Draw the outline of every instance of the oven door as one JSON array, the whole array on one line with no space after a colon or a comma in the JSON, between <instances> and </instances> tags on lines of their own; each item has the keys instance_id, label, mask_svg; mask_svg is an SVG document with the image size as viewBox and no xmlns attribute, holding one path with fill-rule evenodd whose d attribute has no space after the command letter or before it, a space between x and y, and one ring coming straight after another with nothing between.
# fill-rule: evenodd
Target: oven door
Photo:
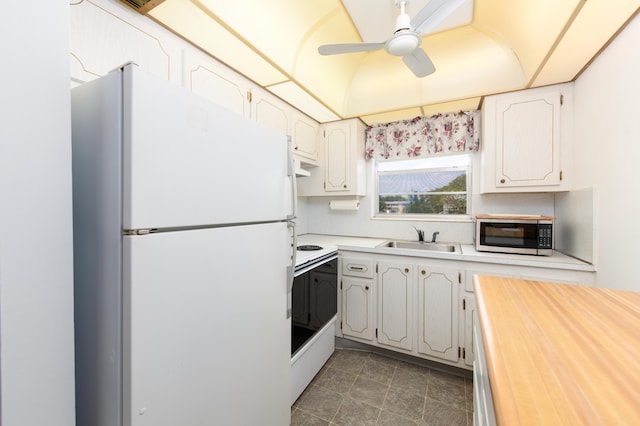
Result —
<instances>
[{"instance_id":1,"label":"oven door","mask_svg":"<svg viewBox=\"0 0 640 426\"><path fill-rule=\"evenodd\" d=\"M316 263L309 265L295 273L292 294L292 336L291 349L292 357L326 325L337 313L337 254L334 253Z\"/></svg>"}]
</instances>

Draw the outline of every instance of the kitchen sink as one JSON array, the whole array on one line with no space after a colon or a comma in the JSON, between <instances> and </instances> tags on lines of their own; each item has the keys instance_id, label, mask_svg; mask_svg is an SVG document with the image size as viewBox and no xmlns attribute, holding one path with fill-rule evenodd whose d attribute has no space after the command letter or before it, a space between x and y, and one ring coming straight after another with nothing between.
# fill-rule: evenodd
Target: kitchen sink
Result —
<instances>
[{"instance_id":1,"label":"kitchen sink","mask_svg":"<svg viewBox=\"0 0 640 426\"><path fill-rule=\"evenodd\" d=\"M390 240L392 241L386 241L376 247L381 248L386 248L409 249L444 252L460 252L456 244L448 243L434 243L430 242L408 241Z\"/></svg>"}]
</instances>

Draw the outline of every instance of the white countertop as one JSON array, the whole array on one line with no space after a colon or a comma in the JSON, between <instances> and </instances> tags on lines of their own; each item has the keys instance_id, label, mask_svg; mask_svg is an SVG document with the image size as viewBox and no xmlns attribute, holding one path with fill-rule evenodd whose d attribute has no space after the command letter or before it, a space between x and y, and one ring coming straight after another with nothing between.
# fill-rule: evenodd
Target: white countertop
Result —
<instances>
[{"instance_id":1,"label":"white countertop","mask_svg":"<svg viewBox=\"0 0 640 426\"><path fill-rule=\"evenodd\" d=\"M336 252L338 248L336 244L328 239L312 238L306 235L302 235L297 238L297 246L306 245L317 245L323 248L319 250L304 251L298 250L296 252L296 259L295 263L297 268L300 268L301 266L320 258L332 252Z\"/></svg>"},{"instance_id":2,"label":"white countertop","mask_svg":"<svg viewBox=\"0 0 640 426\"><path fill-rule=\"evenodd\" d=\"M540 256L478 252L472 244L460 244L461 251L452 253L448 252L436 252L410 249L388 248L376 247L391 239L310 234L298 235L298 245L307 244L312 244L328 248L334 247L339 250L343 250L396 255L476 262L558 269L563 269L592 272L596 270L593 265L555 251L553 256ZM310 253L311 259L314 252L298 252L299 259L296 264L300 264L300 253Z\"/></svg>"}]
</instances>

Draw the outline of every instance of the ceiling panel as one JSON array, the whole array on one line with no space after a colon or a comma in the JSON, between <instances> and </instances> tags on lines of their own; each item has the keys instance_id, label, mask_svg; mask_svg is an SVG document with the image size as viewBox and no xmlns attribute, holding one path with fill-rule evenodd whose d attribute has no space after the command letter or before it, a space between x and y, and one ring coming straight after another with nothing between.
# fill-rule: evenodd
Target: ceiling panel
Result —
<instances>
[{"instance_id":1,"label":"ceiling panel","mask_svg":"<svg viewBox=\"0 0 640 426\"><path fill-rule=\"evenodd\" d=\"M565 25L576 9L585 0L535 0L485 1L477 0L474 21L472 25L495 38L497 43L514 52L517 56L521 67L526 77L531 79L538 70L542 62L562 32Z\"/></svg>"},{"instance_id":2,"label":"ceiling panel","mask_svg":"<svg viewBox=\"0 0 640 426\"><path fill-rule=\"evenodd\" d=\"M340 117L324 106L296 84L292 82L287 82L270 86L267 89L292 105L305 105L305 113L317 121L322 122L335 121L340 119Z\"/></svg>"},{"instance_id":3,"label":"ceiling panel","mask_svg":"<svg viewBox=\"0 0 640 426\"><path fill-rule=\"evenodd\" d=\"M581 70L571 64L587 64L598 52L617 32L621 23L637 12L637 8L640 7L640 0L620 2L619 7L611 8L611 0L589 0L584 6L556 48L535 80L532 86L540 86L573 80Z\"/></svg>"},{"instance_id":4,"label":"ceiling panel","mask_svg":"<svg viewBox=\"0 0 640 426\"><path fill-rule=\"evenodd\" d=\"M538 85L564 82L574 78L612 36L640 6L640 0L466 0L463 7L438 30L422 39L424 49L435 63L436 73L419 79L407 69L400 58L388 54L383 50L365 53L322 56L316 51L319 45L344 42L382 41L388 37L399 11L394 0L166 0L149 13L152 17L237 71L293 104L311 116L330 118L363 117L369 120L415 113L416 109L423 112L450 107L449 103ZM411 0L406 10L414 17L428 0Z\"/></svg>"},{"instance_id":5,"label":"ceiling panel","mask_svg":"<svg viewBox=\"0 0 640 426\"><path fill-rule=\"evenodd\" d=\"M263 86L285 81L288 77L257 53L212 19L192 2L188 0L166 0L161 4L153 9L149 14L175 32L181 35L217 59Z\"/></svg>"},{"instance_id":6,"label":"ceiling panel","mask_svg":"<svg viewBox=\"0 0 640 426\"><path fill-rule=\"evenodd\" d=\"M413 108L363 116L360 118L368 125L373 125L381 123L388 123L403 120L408 120L420 116L431 116L440 113L456 111L466 111L479 109L482 97L475 97L461 100L429 105L418 108Z\"/></svg>"},{"instance_id":7,"label":"ceiling panel","mask_svg":"<svg viewBox=\"0 0 640 426\"><path fill-rule=\"evenodd\" d=\"M427 78L418 79L405 67L400 58L391 61L384 52L371 53L366 56L350 86L344 113L348 116L366 115L368 111L378 111L400 109L404 106L420 106L430 104L437 104L451 100L451 94L456 93L459 99L474 97L505 89L512 90L523 85L526 81L519 67L519 63L513 52L498 45L490 38L470 27L465 27L454 34L442 33L425 37L423 45L436 66L436 72Z\"/></svg>"}]
</instances>

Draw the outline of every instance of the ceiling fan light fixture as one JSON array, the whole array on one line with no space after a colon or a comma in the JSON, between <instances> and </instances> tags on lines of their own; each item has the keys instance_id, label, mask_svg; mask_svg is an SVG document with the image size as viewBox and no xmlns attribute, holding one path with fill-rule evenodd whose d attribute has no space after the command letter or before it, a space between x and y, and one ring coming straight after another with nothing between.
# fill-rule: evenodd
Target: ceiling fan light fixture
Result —
<instances>
[{"instance_id":1,"label":"ceiling fan light fixture","mask_svg":"<svg viewBox=\"0 0 640 426\"><path fill-rule=\"evenodd\" d=\"M403 56L411 53L421 45L421 37L416 33L412 31L399 31L390 39L385 43L385 49L389 54L397 56Z\"/></svg>"}]
</instances>

